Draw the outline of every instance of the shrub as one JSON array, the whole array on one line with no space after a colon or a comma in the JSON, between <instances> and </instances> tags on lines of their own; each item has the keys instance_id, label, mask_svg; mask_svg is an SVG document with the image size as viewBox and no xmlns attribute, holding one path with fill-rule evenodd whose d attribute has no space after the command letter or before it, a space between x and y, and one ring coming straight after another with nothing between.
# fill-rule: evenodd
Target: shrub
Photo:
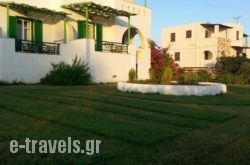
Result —
<instances>
[{"instance_id":1,"label":"shrub","mask_svg":"<svg viewBox=\"0 0 250 165\"><path fill-rule=\"evenodd\" d=\"M185 70L183 68L179 68L174 71L176 72L173 72L173 79L174 81L183 82L185 73Z\"/></svg>"},{"instance_id":2,"label":"shrub","mask_svg":"<svg viewBox=\"0 0 250 165\"><path fill-rule=\"evenodd\" d=\"M220 74L219 74L216 79L217 82L228 84L240 84L242 85L246 83L244 78L243 75L234 75L228 72Z\"/></svg>"},{"instance_id":3,"label":"shrub","mask_svg":"<svg viewBox=\"0 0 250 165\"><path fill-rule=\"evenodd\" d=\"M129 70L129 75L128 73L129 79L129 81L132 82L136 80L136 73L135 68L134 70L133 68Z\"/></svg>"},{"instance_id":4,"label":"shrub","mask_svg":"<svg viewBox=\"0 0 250 165\"><path fill-rule=\"evenodd\" d=\"M246 63L245 63L240 67L239 74L243 76L243 78L245 81L245 83L250 84L250 62Z\"/></svg>"},{"instance_id":5,"label":"shrub","mask_svg":"<svg viewBox=\"0 0 250 165\"><path fill-rule=\"evenodd\" d=\"M238 57L230 57L232 56L226 57L228 56L224 56L219 58L216 64L216 70L219 72L229 72L233 74L237 74L240 69L241 66L246 62L250 63L249 62L249 58L248 60L246 57L236 56Z\"/></svg>"},{"instance_id":6,"label":"shrub","mask_svg":"<svg viewBox=\"0 0 250 165\"><path fill-rule=\"evenodd\" d=\"M158 67L151 67L149 70L149 74L151 82L154 83L160 83L161 81L162 73L162 69Z\"/></svg>"},{"instance_id":7,"label":"shrub","mask_svg":"<svg viewBox=\"0 0 250 165\"><path fill-rule=\"evenodd\" d=\"M187 73L186 73L184 77L183 82L180 82L184 84L191 85L198 84L198 73L196 72L189 72Z\"/></svg>"},{"instance_id":8,"label":"shrub","mask_svg":"<svg viewBox=\"0 0 250 165\"><path fill-rule=\"evenodd\" d=\"M234 75L233 78L233 84L236 84L243 85L247 83L247 81L245 80L243 75Z\"/></svg>"},{"instance_id":9,"label":"shrub","mask_svg":"<svg viewBox=\"0 0 250 165\"><path fill-rule=\"evenodd\" d=\"M238 57L220 57L216 65L217 73L216 81L229 84L249 84L250 82L250 59L249 59L245 57L240 57L236 56Z\"/></svg>"},{"instance_id":10,"label":"shrub","mask_svg":"<svg viewBox=\"0 0 250 165\"><path fill-rule=\"evenodd\" d=\"M163 72L161 79L161 84L170 84L171 79L172 81L173 72L171 68L167 67L166 67Z\"/></svg>"},{"instance_id":11,"label":"shrub","mask_svg":"<svg viewBox=\"0 0 250 165\"><path fill-rule=\"evenodd\" d=\"M52 70L48 73L47 73L45 77L40 80L41 85L42 84L49 85L85 85L89 83L91 79L91 76L89 72L89 68L87 64L86 64L76 57L73 60L73 61L72 65L68 64L64 62L60 62L57 64L51 64L52 66Z\"/></svg>"},{"instance_id":12,"label":"shrub","mask_svg":"<svg viewBox=\"0 0 250 165\"><path fill-rule=\"evenodd\" d=\"M212 80L213 78L212 79L212 74L205 70L200 70L197 72L198 76L198 81L201 82L208 82Z\"/></svg>"},{"instance_id":13,"label":"shrub","mask_svg":"<svg viewBox=\"0 0 250 165\"><path fill-rule=\"evenodd\" d=\"M217 75L216 80L216 81L221 83L232 84L233 80L233 75L231 73L227 72L225 73L224 73Z\"/></svg>"}]
</instances>

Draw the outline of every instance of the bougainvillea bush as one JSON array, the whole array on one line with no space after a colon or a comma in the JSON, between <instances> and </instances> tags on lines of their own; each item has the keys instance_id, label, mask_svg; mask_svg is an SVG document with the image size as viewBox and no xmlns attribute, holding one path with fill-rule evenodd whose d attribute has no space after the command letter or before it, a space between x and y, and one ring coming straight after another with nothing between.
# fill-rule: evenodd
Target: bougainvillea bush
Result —
<instances>
[{"instance_id":1,"label":"bougainvillea bush","mask_svg":"<svg viewBox=\"0 0 250 165\"><path fill-rule=\"evenodd\" d=\"M171 79L179 67L180 66L176 63L175 63L173 59L167 51L168 51L169 47L165 48L162 48L158 46L155 42L155 41L149 39L148 42L151 49L151 67L149 70L150 79L152 83L159 83L168 84L169 82L164 80L171 80ZM166 68L167 68L171 69L173 74L163 74L165 69ZM164 78L161 77L164 75ZM168 73L172 73L170 72L168 71ZM163 80L165 81L162 81Z\"/></svg>"}]
</instances>

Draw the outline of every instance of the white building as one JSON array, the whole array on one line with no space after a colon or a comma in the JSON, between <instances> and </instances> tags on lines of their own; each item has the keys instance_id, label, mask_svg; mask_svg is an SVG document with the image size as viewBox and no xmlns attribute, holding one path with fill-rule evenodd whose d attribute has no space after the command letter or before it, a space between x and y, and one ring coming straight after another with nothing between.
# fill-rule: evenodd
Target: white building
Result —
<instances>
[{"instance_id":1,"label":"white building","mask_svg":"<svg viewBox=\"0 0 250 165\"><path fill-rule=\"evenodd\" d=\"M133 0L15 0L11 2L7 0L0 0L0 81L11 81L16 80L31 83L37 83L51 68L51 63L57 63L61 61L71 63L76 55L89 64L93 82L103 82L124 81L128 79L128 73L131 68L136 68L138 72L138 79L144 79L148 77L148 70L150 67L150 50L147 45L147 40L151 35L151 10L146 5L146 0L144 5L135 4ZM140 46L136 47L133 43L133 38L138 34L140 41Z\"/></svg>"},{"instance_id":2,"label":"white building","mask_svg":"<svg viewBox=\"0 0 250 165\"><path fill-rule=\"evenodd\" d=\"M181 26L170 27L163 29L162 34L162 46L165 47L170 46L169 52L173 57L178 64L182 67L214 67L216 62L217 58L223 55L230 56L241 55L250 57L247 40L248 35L244 34L243 28L240 24L232 23L222 24L200 23L191 23L193 24L179 25Z\"/></svg>"}]
</instances>

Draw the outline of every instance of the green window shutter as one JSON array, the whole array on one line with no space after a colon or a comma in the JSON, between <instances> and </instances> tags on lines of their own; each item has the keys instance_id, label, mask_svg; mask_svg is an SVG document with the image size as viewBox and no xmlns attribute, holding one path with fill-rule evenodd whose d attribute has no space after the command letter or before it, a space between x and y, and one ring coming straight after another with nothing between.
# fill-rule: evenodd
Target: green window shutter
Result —
<instances>
[{"instance_id":1,"label":"green window shutter","mask_svg":"<svg viewBox=\"0 0 250 165\"><path fill-rule=\"evenodd\" d=\"M42 21L36 20L34 22L34 34L35 34L34 38L36 42L43 42L43 25Z\"/></svg>"},{"instance_id":2,"label":"green window shutter","mask_svg":"<svg viewBox=\"0 0 250 165\"><path fill-rule=\"evenodd\" d=\"M13 16L9 16L9 32L8 36L11 38L16 38L17 36L17 18Z\"/></svg>"},{"instance_id":3,"label":"green window shutter","mask_svg":"<svg viewBox=\"0 0 250 165\"><path fill-rule=\"evenodd\" d=\"M97 43L96 48L97 51L102 51L102 47L103 35L103 28L102 24L96 24L96 39Z\"/></svg>"},{"instance_id":4,"label":"green window shutter","mask_svg":"<svg viewBox=\"0 0 250 165\"><path fill-rule=\"evenodd\" d=\"M85 38L86 38L86 22L84 21L79 20L78 22L77 20L78 26L78 39Z\"/></svg>"}]
</instances>

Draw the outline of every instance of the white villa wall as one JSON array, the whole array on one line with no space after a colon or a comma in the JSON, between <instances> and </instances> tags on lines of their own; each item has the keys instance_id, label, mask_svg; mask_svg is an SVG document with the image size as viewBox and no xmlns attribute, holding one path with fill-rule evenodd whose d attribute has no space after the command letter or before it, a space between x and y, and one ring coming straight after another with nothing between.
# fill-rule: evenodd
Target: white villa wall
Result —
<instances>
[{"instance_id":1,"label":"white villa wall","mask_svg":"<svg viewBox=\"0 0 250 165\"><path fill-rule=\"evenodd\" d=\"M44 31L43 36L44 34L44 41L47 42L54 42L63 43L64 39L64 21L62 20L57 23L51 26L52 25L46 24L43 25ZM71 28L70 30L70 26L68 23L66 27L67 33L67 39L68 41L72 41L73 39L77 39L70 36L73 35Z\"/></svg>"},{"instance_id":2,"label":"white villa wall","mask_svg":"<svg viewBox=\"0 0 250 165\"><path fill-rule=\"evenodd\" d=\"M138 79L143 79L141 80L149 79L149 71L148 73L150 66L151 68L151 57L150 53L151 55L151 50L149 49L144 49L142 53L138 58Z\"/></svg>"},{"instance_id":3,"label":"white villa wall","mask_svg":"<svg viewBox=\"0 0 250 165\"><path fill-rule=\"evenodd\" d=\"M63 57L67 57L66 62L67 62L71 63L73 59L77 56L83 60L84 62L89 63L89 56L90 48L88 42L90 41L86 39L78 39L73 41L66 43L68 44L61 44L60 50L61 54Z\"/></svg>"},{"instance_id":4,"label":"white villa wall","mask_svg":"<svg viewBox=\"0 0 250 165\"><path fill-rule=\"evenodd\" d=\"M39 82L40 78L45 76L51 69L51 63L57 63L61 61L65 61L67 63L71 63L75 56L77 56L89 64L90 69L92 77L92 81L98 83L103 82L107 82L128 81L128 73L131 68L135 68L135 64L136 56L134 56L136 50L137 49L130 45L130 50L131 54L108 53L100 52L96 52L94 48L95 46L95 41L93 40L81 39L70 42L67 44L62 44L60 48L62 53L59 55L34 54L30 53L15 52L14 48L15 40L13 39L0 38L0 80L8 81L10 82L15 80L24 82L29 83L35 83ZM145 73L143 67L148 67L149 62L147 61L150 60L146 58L139 61L139 74L141 79L149 77Z\"/></svg>"},{"instance_id":5,"label":"white villa wall","mask_svg":"<svg viewBox=\"0 0 250 165\"><path fill-rule=\"evenodd\" d=\"M29 53L15 52L14 48L15 48L15 39L0 38L0 80L10 81L16 80L25 82L30 83L35 83L39 82L40 78L45 76L51 69L51 63L57 63L61 61L65 61L67 63L72 63L72 60L77 56L82 59L87 60L87 49L86 51L87 44L87 40L84 39L80 40L76 40L71 42L67 44L63 44L60 46L61 54L59 55L53 55L39 54Z\"/></svg>"},{"instance_id":6,"label":"white villa wall","mask_svg":"<svg viewBox=\"0 0 250 165\"><path fill-rule=\"evenodd\" d=\"M127 81L128 79L128 73L131 68L136 68L136 53L137 49L135 46L131 45L129 47L129 53L127 54L114 53L100 52L93 51L94 49L94 40L89 40L89 51L88 49L89 55L89 62L91 70L92 77L92 81L97 83L104 82L108 82ZM140 58L138 58L138 73L139 79L147 79L148 77L148 69L150 66L150 56L144 56ZM146 52L144 53L148 53L150 52Z\"/></svg>"},{"instance_id":7,"label":"white villa wall","mask_svg":"<svg viewBox=\"0 0 250 165\"><path fill-rule=\"evenodd\" d=\"M129 54L110 53L100 52L94 52L94 41L90 39L90 48L91 54L89 57L90 65L92 76L92 81L97 82L111 82L124 81L128 80L128 74L129 70L131 67L131 59L133 56Z\"/></svg>"},{"instance_id":8,"label":"white villa wall","mask_svg":"<svg viewBox=\"0 0 250 165\"><path fill-rule=\"evenodd\" d=\"M10 82L16 80L25 82L30 83L35 83L39 82L40 78L44 76L51 68L51 62L57 63L63 60L67 62L73 58L67 55L59 55L61 56L53 55L43 55L39 54L23 53L16 53L14 49L15 49L15 40L13 39L0 38L0 44L2 47L1 51L0 49L1 65L1 74L2 72L1 80L10 81Z\"/></svg>"},{"instance_id":9,"label":"white villa wall","mask_svg":"<svg viewBox=\"0 0 250 165\"><path fill-rule=\"evenodd\" d=\"M57 39L58 39L56 36L56 32L61 31L60 28L61 30L60 26L52 25L47 24L43 23L43 42L53 42ZM60 36L62 36L63 38L63 31ZM59 38L62 39L61 37Z\"/></svg>"}]
</instances>

